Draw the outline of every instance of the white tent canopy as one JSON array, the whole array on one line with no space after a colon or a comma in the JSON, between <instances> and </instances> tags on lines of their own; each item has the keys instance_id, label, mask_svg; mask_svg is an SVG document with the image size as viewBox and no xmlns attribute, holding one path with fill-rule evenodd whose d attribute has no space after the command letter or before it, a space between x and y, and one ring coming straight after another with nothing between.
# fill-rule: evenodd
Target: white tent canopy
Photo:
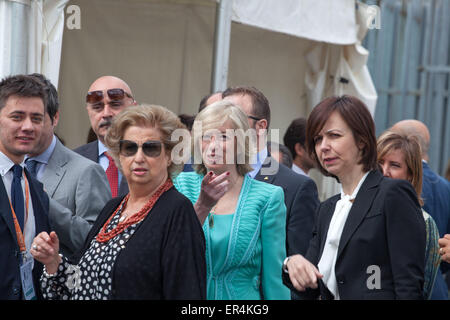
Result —
<instances>
[{"instance_id":1,"label":"white tent canopy","mask_svg":"<svg viewBox=\"0 0 450 320\"><path fill-rule=\"evenodd\" d=\"M12 74L27 74L36 72L46 75L57 87L58 81L64 21L64 7L69 0L0 0L0 78Z\"/></svg>"},{"instance_id":2,"label":"white tent canopy","mask_svg":"<svg viewBox=\"0 0 450 320\"><path fill-rule=\"evenodd\" d=\"M71 148L83 144L89 127L83 100L87 87L96 77L106 74L113 74L123 78L130 84L139 102L160 103L177 113L195 113L200 98L209 91L213 60L216 1L200 0L183 1L179 0L156 1L152 0L73 0L68 4L80 7L81 17L81 30L69 30L64 24L64 8L69 0L0 0L0 78L10 74L40 72L47 76L59 89L61 104L61 117L57 131ZM360 4L358 11L354 0L232 0L231 18L235 23L231 26L226 62L219 70L226 73L227 85L247 84L257 86L268 96L273 112L272 128L285 129L293 118L307 115L310 109L326 96L332 95L351 94L363 99L373 115L377 96L366 66L368 53L360 44L367 30L365 6ZM337 185L326 183L322 189L322 198L335 193ZM318 174L313 177L320 186L322 177Z\"/></svg>"}]
</instances>

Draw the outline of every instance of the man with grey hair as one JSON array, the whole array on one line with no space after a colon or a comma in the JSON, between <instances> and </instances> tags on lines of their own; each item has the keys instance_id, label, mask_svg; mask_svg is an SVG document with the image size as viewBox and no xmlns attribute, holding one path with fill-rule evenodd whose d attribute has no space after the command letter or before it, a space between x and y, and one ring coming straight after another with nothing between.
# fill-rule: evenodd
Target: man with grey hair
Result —
<instances>
[{"instance_id":1,"label":"man with grey hair","mask_svg":"<svg viewBox=\"0 0 450 320\"><path fill-rule=\"evenodd\" d=\"M422 197L424 201L423 209L432 216L435 221L439 231L439 235L441 238L446 234L450 233L449 225L450 213L450 183L431 170L427 162L429 159L428 153L430 142L430 134L426 125L418 120L410 119L400 121L393 125L389 130L395 132L416 136L421 147L423 171L423 176ZM448 269L448 265L446 266L442 263L437 275L431 299L436 300L448 299L448 291L447 286L442 275L443 269Z\"/></svg>"}]
</instances>

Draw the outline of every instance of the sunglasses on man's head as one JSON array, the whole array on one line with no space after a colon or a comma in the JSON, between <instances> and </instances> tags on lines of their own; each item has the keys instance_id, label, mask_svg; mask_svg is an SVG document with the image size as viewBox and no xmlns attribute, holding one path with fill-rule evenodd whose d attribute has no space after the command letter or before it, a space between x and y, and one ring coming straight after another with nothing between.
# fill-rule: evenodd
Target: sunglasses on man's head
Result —
<instances>
[{"instance_id":1,"label":"sunglasses on man's head","mask_svg":"<svg viewBox=\"0 0 450 320\"><path fill-rule=\"evenodd\" d=\"M130 98L133 98L130 94L119 88L115 88L113 89L109 89L107 90L107 94L110 100L115 101L123 100L126 96ZM86 100L87 103L94 104L100 102L104 99L104 95L102 90L98 90L94 91L91 91L87 93Z\"/></svg>"},{"instance_id":2,"label":"sunglasses on man's head","mask_svg":"<svg viewBox=\"0 0 450 320\"><path fill-rule=\"evenodd\" d=\"M139 148L141 147L145 155L149 157L158 157L161 153L162 147L162 143L159 141L146 141L140 146L136 142L128 140L120 140L119 144L120 150L120 154L126 157L132 156L136 154Z\"/></svg>"},{"instance_id":3,"label":"sunglasses on man's head","mask_svg":"<svg viewBox=\"0 0 450 320\"><path fill-rule=\"evenodd\" d=\"M256 121L260 121L262 119L254 116L248 115L247 115L248 118Z\"/></svg>"}]
</instances>

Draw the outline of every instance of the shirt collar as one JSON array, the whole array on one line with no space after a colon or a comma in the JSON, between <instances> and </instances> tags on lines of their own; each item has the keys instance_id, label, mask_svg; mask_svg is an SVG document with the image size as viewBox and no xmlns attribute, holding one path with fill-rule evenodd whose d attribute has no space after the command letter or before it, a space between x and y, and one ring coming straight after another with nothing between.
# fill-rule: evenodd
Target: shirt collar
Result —
<instances>
[{"instance_id":1,"label":"shirt collar","mask_svg":"<svg viewBox=\"0 0 450 320\"><path fill-rule=\"evenodd\" d=\"M107 147L99 140L98 141L98 155L99 157L103 155L103 154L105 154L103 153L108 151Z\"/></svg>"},{"instance_id":2,"label":"shirt collar","mask_svg":"<svg viewBox=\"0 0 450 320\"><path fill-rule=\"evenodd\" d=\"M14 162L3 153L0 150L0 175L3 176L10 171L10 170L15 164ZM23 168L24 166L24 161L21 162L23 163L18 164Z\"/></svg>"},{"instance_id":3,"label":"shirt collar","mask_svg":"<svg viewBox=\"0 0 450 320\"><path fill-rule=\"evenodd\" d=\"M307 176L309 175L305 173L304 170L303 170L295 164L293 164L291 169L295 172L299 174L301 174Z\"/></svg>"},{"instance_id":4,"label":"shirt collar","mask_svg":"<svg viewBox=\"0 0 450 320\"><path fill-rule=\"evenodd\" d=\"M52 155L56 145L56 138L54 134L52 140L52 141L48 148L43 152L37 156L35 157L30 157L29 159L35 160L40 163L48 164L48 162L51 156Z\"/></svg>"},{"instance_id":5,"label":"shirt collar","mask_svg":"<svg viewBox=\"0 0 450 320\"><path fill-rule=\"evenodd\" d=\"M250 177L254 178L260 170L264 162L268 155L268 151L267 148L265 148L259 152L255 155L253 156L253 160L251 163L252 168L253 166L253 170L250 172L249 173Z\"/></svg>"}]
</instances>

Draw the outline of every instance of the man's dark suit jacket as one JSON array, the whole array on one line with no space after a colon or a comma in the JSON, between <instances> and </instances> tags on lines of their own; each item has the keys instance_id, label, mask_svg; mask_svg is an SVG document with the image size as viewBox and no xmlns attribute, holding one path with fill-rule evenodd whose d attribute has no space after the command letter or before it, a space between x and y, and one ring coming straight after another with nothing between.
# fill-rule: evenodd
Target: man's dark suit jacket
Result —
<instances>
[{"instance_id":1,"label":"man's dark suit jacket","mask_svg":"<svg viewBox=\"0 0 450 320\"><path fill-rule=\"evenodd\" d=\"M89 143L81 146L73 150L75 152L97 163L99 163L98 146L98 140ZM119 186L118 195L119 196L126 195L129 191L127 182L124 176L122 176L121 182Z\"/></svg>"},{"instance_id":2,"label":"man's dark suit jacket","mask_svg":"<svg viewBox=\"0 0 450 320\"><path fill-rule=\"evenodd\" d=\"M276 161L269 155L260 170L255 177L255 179L276 185L282 187L285 195L286 215L286 249L287 255L300 254L305 255L308 248L315 222L315 218L316 210L319 204L317 188L313 180L305 176L297 174L287 167L279 163L278 171L274 170L272 173L269 169L272 161ZM261 169L266 169L265 175L261 174Z\"/></svg>"},{"instance_id":3,"label":"man's dark suit jacket","mask_svg":"<svg viewBox=\"0 0 450 320\"><path fill-rule=\"evenodd\" d=\"M2 179L0 179L0 273L0 300L18 300L23 299L20 272L21 256L11 211L9 199L4 185ZM43 186L39 181L34 179L25 168L25 173L28 180L32 202L35 221L35 229L36 235L44 231L49 232L50 229L48 220L49 200L47 195L43 190ZM32 272L33 276L34 288L38 299L42 299L39 280L42 273L43 265L35 260L34 267Z\"/></svg>"},{"instance_id":4,"label":"man's dark suit jacket","mask_svg":"<svg viewBox=\"0 0 450 320\"><path fill-rule=\"evenodd\" d=\"M442 237L446 234L450 233L450 183L432 171L428 164L422 160L423 170L423 176L422 197L424 201L424 209L435 221L439 231L439 236ZM442 275L442 271L446 272L449 268L449 264L442 262L437 274L431 298L433 300L448 300L448 290L447 285Z\"/></svg>"},{"instance_id":5,"label":"man's dark suit jacket","mask_svg":"<svg viewBox=\"0 0 450 320\"><path fill-rule=\"evenodd\" d=\"M410 183L405 180L396 180L383 177L379 171L373 170L367 177L357 195L348 216L340 239L335 267L335 271L340 299L358 300L363 299L373 300L378 299L423 299L423 293L425 261L426 229L424 220L416 194ZM318 217L313 238L305 258L317 266L322 255L330 222L340 195L336 195L320 204L318 212ZM320 295L323 300L334 298L320 279L318 289L308 289L304 292L298 292L302 299L317 299ZM379 267L379 288L371 286L375 273L371 266ZM283 282L289 287L294 290L288 275L283 272Z\"/></svg>"}]
</instances>

